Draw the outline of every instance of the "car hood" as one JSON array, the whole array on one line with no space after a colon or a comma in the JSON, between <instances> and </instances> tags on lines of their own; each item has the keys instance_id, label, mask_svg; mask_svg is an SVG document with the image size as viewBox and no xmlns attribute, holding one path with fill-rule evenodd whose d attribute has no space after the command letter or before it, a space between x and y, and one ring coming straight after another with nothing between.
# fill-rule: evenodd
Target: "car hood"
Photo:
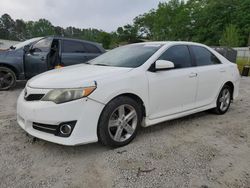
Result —
<instances>
[{"instance_id":1,"label":"car hood","mask_svg":"<svg viewBox=\"0 0 250 188\"><path fill-rule=\"evenodd\" d=\"M35 77L28 81L27 85L30 87L35 88L44 88L48 89L65 88L72 88L83 87L94 86L96 81L97 82L97 84L99 79L103 79L107 77L111 77L118 76L123 73L125 73L131 70L132 68L113 67L105 66L87 65L81 64L53 70L46 72Z\"/></svg>"},{"instance_id":2,"label":"car hood","mask_svg":"<svg viewBox=\"0 0 250 188\"><path fill-rule=\"evenodd\" d=\"M9 57L11 57L15 56L17 52L15 51L17 50L11 50L5 49L7 50L0 50L0 57L1 59Z\"/></svg>"}]
</instances>

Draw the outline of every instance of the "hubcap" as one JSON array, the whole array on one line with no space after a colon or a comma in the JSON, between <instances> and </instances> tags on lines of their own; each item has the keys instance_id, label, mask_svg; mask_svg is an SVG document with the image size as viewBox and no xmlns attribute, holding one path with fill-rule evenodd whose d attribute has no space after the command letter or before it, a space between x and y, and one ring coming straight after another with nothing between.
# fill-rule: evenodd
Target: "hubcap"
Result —
<instances>
[{"instance_id":1,"label":"hubcap","mask_svg":"<svg viewBox=\"0 0 250 188\"><path fill-rule=\"evenodd\" d=\"M114 141L121 142L128 140L133 134L135 131L137 125L138 119L137 114L135 108L130 105L124 104L126 105L122 105L115 109L110 117L108 126L108 130L111 137Z\"/></svg>"},{"instance_id":2,"label":"hubcap","mask_svg":"<svg viewBox=\"0 0 250 188\"><path fill-rule=\"evenodd\" d=\"M12 74L10 72L6 71L0 71L0 89L8 89L11 85L12 84L14 79L13 78Z\"/></svg>"},{"instance_id":3,"label":"hubcap","mask_svg":"<svg viewBox=\"0 0 250 188\"><path fill-rule=\"evenodd\" d=\"M219 100L220 108L221 112L222 111L228 110L226 109L228 108L230 104L230 100L231 96L230 97L230 92L226 87L222 92Z\"/></svg>"}]
</instances>

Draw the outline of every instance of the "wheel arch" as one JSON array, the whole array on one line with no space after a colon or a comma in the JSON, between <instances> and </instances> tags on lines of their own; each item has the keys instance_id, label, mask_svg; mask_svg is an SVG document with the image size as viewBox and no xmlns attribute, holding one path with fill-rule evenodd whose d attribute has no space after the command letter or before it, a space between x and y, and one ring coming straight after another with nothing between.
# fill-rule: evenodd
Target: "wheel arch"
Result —
<instances>
[{"instance_id":1,"label":"wheel arch","mask_svg":"<svg viewBox=\"0 0 250 188\"><path fill-rule=\"evenodd\" d=\"M115 98L117 97L126 96L133 99L134 100L140 105L142 112L142 117L145 117L146 115L146 109L144 101L137 95L132 93L124 93L122 94L121 94L115 97Z\"/></svg>"},{"instance_id":2,"label":"wheel arch","mask_svg":"<svg viewBox=\"0 0 250 188\"><path fill-rule=\"evenodd\" d=\"M17 79L19 78L18 74L19 76L18 71L14 66L4 63L1 63L0 61L0 67L4 67L8 68L14 72Z\"/></svg>"},{"instance_id":3,"label":"wheel arch","mask_svg":"<svg viewBox=\"0 0 250 188\"><path fill-rule=\"evenodd\" d=\"M106 105L112 101L113 100L119 97L126 96L124 97L128 97L134 100L140 105L142 112L142 117L146 117L147 112L146 109L146 105L142 98L137 95L137 94L130 92L123 92L125 93L120 93L114 96L108 100L109 101L105 103ZM104 110L103 108L102 112Z\"/></svg>"},{"instance_id":4,"label":"wheel arch","mask_svg":"<svg viewBox=\"0 0 250 188\"><path fill-rule=\"evenodd\" d=\"M231 101L232 100L233 100L234 89L234 85L233 82L229 81L227 81L223 86L227 85L228 86L232 89Z\"/></svg>"}]
</instances>

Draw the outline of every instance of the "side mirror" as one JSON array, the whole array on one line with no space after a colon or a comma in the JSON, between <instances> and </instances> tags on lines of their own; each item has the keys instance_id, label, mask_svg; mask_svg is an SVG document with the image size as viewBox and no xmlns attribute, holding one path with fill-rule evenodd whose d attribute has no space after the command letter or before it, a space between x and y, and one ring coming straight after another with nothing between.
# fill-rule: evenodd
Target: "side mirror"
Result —
<instances>
[{"instance_id":1,"label":"side mirror","mask_svg":"<svg viewBox=\"0 0 250 188\"><path fill-rule=\"evenodd\" d=\"M15 50L15 48L12 44L9 49Z\"/></svg>"},{"instance_id":2,"label":"side mirror","mask_svg":"<svg viewBox=\"0 0 250 188\"><path fill-rule=\"evenodd\" d=\"M24 52L28 52L30 49L30 45L25 45L23 48Z\"/></svg>"},{"instance_id":3,"label":"side mirror","mask_svg":"<svg viewBox=\"0 0 250 188\"><path fill-rule=\"evenodd\" d=\"M155 70L157 71L158 70L162 70L173 69L175 67L173 62L164 60L157 60L155 63Z\"/></svg>"}]
</instances>

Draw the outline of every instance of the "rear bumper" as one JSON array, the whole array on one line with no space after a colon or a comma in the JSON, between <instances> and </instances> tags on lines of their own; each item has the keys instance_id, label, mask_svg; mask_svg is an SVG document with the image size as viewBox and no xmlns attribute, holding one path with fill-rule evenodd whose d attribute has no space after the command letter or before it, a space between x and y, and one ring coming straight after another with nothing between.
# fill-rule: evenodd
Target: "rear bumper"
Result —
<instances>
[{"instance_id":1,"label":"rear bumper","mask_svg":"<svg viewBox=\"0 0 250 188\"><path fill-rule=\"evenodd\" d=\"M24 101L24 92L22 92L18 98L17 107L17 122L25 131L31 135L44 140L64 145L77 145L95 142L98 140L97 135L97 130L98 120L104 105L90 99L86 98L66 103L60 104L56 104L52 102L40 101ZM76 123L73 131L69 137L60 137L53 134L40 131L33 128L33 122L44 124L54 125L58 125L63 122L69 122L72 121L76 121Z\"/></svg>"}]
</instances>

